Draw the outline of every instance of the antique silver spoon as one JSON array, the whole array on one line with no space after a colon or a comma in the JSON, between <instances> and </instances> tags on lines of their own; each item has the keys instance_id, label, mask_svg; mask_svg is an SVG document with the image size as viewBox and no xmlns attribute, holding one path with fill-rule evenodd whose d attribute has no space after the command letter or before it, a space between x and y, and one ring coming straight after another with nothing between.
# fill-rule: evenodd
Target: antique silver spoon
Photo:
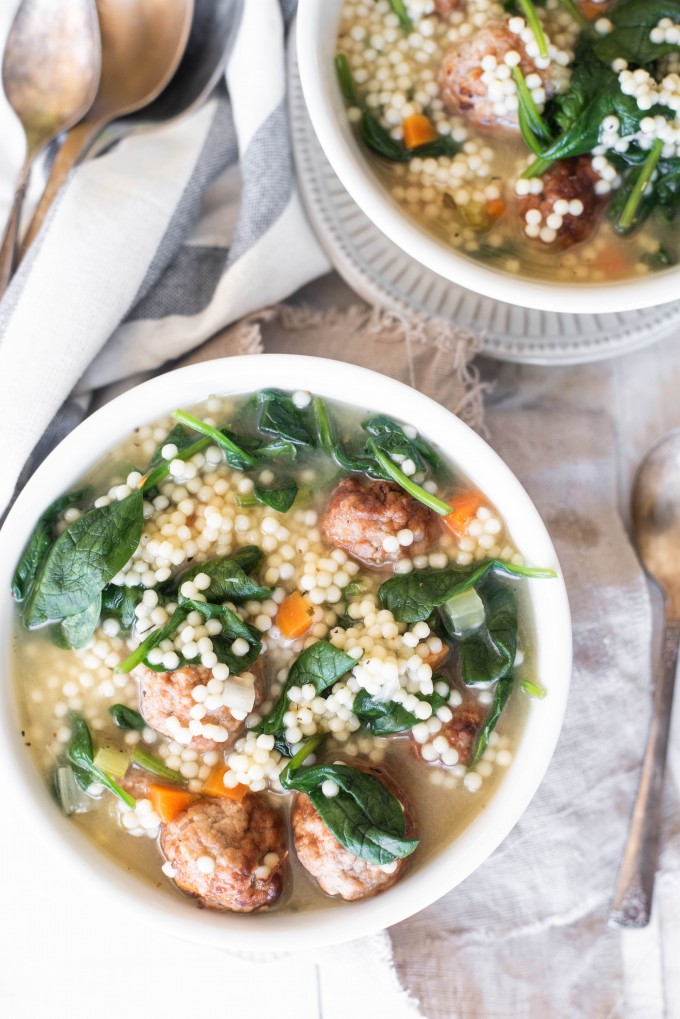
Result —
<instances>
[{"instance_id":1,"label":"antique silver spoon","mask_svg":"<svg viewBox=\"0 0 680 1019\"><path fill-rule=\"evenodd\" d=\"M67 4L46 0L23 0L16 14L5 45L2 70L3 87L8 100L23 125L26 137L25 158L17 179L14 199L0 248L0 297L4 292L14 267L21 209L33 161L46 145L60 133L67 130L85 115L95 96L100 77L101 61L100 35L94 0L72 0Z\"/></svg>"},{"instance_id":2,"label":"antique silver spoon","mask_svg":"<svg viewBox=\"0 0 680 1019\"><path fill-rule=\"evenodd\" d=\"M646 572L662 590L664 596L665 624L662 655L656 683L652 716L638 790L609 920L610 925L618 928L645 927L649 922L658 854L662 807L662 793L676 669L680 644L680 428L663 436L648 452L640 465L634 482L631 512L633 539Z\"/></svg>"},{"instance_id":3,"label":"antique silver spoon","mask_svg":"<svg viewBox=\"0 0 680 1019\"><path fill-rule=\"evenodd\" d=\"M112 121L92 146L87 158L95 156L130 133L150 129L185 115L203 103L217 83L225 68L228 52L228 42L236 20L233 0L195 0L194 10L189 37L183 56L173 77L157 98L140 110Z\"/></svg>"},{"instance_id":4,"label":"antique silver spoon","mask_svg":"<svg viewBox=\"0 0 680 1019\"><path fill-rule=\"evenodd\" d=\"M94 141L110 121L144 107L160 94L173 76L186 47L194 8L194 0L96 0L102 41L101 81L89 112L68 133L55 159L44 191L22 244L21 258L35 238L57 194L73 167L84 158Z\"/></svg>"}]
</instances>

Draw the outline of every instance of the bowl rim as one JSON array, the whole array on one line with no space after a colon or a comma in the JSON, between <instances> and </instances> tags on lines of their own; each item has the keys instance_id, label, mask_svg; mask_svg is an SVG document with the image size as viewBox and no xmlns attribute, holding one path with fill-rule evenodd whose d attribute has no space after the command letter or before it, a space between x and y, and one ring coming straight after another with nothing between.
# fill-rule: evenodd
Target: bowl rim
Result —
<instances>
[{"instance_id":1,"label":"bowl rim","mask_svg":"<svg viewBox=\"0 0 680 1019\"><path fill-rule=\"evenodd\" d=\"M56 809L33 760L24 747L13 681L4 684L0 698L0 721L5 731L0 757L10 779L29 792L26 822L40 838L50 837L50 860L55 870L76 871L83 897L90 891L96 901L106 901L107 908L137 910L141 919L183 938L218 947L252 951L287 950L290 936L296 950L322 947L372 934L425 908L467 877L504 839L529 804L551 760L564 717L571 674L571 626L566 590L555 551L537 510L515 476L488 444L462 421L435 401L398 381L352 364L303 355L265 354L224 358L179 368L134 387L102 407L67 436L35 472L15 502L0 532L0 588L7 592L18 554L43 508L136 427L161 416L179 404L187 407L217 392L224 395L248 393L267 385L311 391L340 400L346 386L354 403L410 421L450 456L452 449L464 449L464 457L451 457L499 508L518 546L534 561L555 567L559 576L553 581L525 581L537 632L536 662L550 695L543 701L529 703L525 728L510 767L488 804L454 841L410 871L392 889L372 899L299 913L261 914L250 917L193 909L189 900L168 887L166 895L145 878L128 872L92 843ZM0 638L5 648L5 673L11 674L12 621L11 598L7 597L0 615Z\"/></svg>"},{"instance_id":2,"label":"bowl rim","mask_svg":"<svg viewBox=\"0 0 680 1019\"><path fill-rule=\"evenodd\" d=\"M459 253L416 224L389 195L372 170L346 118L341 123L340 112L345 106L324 40L331 25L334 39L337 33L337 16L342 0L299 0L295 31L298 68L304 98L314 130L328 160L343 186L365 215L392 241L417 262L457 285L492 299L541 311L575 313L574 303L581 300L583 315L638 310L677 300L677 292L673 292L673 280L680 276L680 267L673 267L649 275L606 283L558 284L504 272L477 262Z\"/></svg>"}]
</instances>

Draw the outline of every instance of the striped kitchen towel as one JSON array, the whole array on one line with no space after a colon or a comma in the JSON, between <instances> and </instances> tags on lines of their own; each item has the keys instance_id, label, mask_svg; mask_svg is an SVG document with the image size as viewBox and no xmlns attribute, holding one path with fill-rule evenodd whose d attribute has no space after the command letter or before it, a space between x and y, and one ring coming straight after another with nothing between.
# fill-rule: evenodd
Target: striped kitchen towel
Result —
<instances>
[{"instance_id":1,"label":"striped kitchen towel","mask_svg":"<svg viewBox=\"0 0 680 1019\"><path fill-rule=\"evenodd\" d=\"M42 456L85 414L92 390L139 372L151 371L189 351L224 326L261 307L279 301L329 268L305 218L295 186L286 109L286 35L296 0L233 0L233 29L228 48L226 80L200 110L159 130L130 137L105 155L82 165L71 177L0 305L0 432L4 435L5 463L0 480L0 514L7 504L26 460L39 442ZM0 219L4 219L22 152L22 133L4 98L0 98ZM18 0L0 9L0 46L5 39Z\"/></svg>"}]
</instances>

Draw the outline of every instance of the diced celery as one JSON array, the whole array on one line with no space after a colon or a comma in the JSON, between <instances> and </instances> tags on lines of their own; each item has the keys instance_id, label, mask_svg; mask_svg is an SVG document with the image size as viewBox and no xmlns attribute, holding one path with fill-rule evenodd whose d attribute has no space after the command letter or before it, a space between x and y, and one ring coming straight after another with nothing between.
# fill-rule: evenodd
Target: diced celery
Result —
<instances>
[{"instance_id":1,"label":"diced celery","mask_svg":"<svg viewBox=\"0 0 680 1019\"><path fill-rule=\"evenodd\" d=\"M230 709L246 715L252 711L255 699L255 690L253 685L232 679L228 679L224 682L224 686L222 695L224 704Z\"/></svg>"},{"instance_id":2,"label":"diced celery","mask_svg":"<svg viewBox=\"0 0 680 1019\"><path fill-rule=\"evenodd\" d=\"M72 769L68 765L57 768L56 775L56 790L62 811L67 816L77 813L87 812L90 806L90 799L77 783Z\"/></svg>"},{"instance_id":3,"label":"diced celery","mask_svg":"<svg viewBox=\"0 0 680 1019\"><path fill-rule=\"evenodd\" d=\"M94 758L94 764L107 774L115 778L120 778L124 776L130 763L129 755L115 748L107 747L100 747Z\"/></svg>"},{"instance_id":4,"label":"diced celery","mask_svg":"<svg viewBox=\"0 0 680 1019\"><path fill-rule=\"evenodd\" d=\"M462 635L482 626L485 620L485 611L483 601L473 587L454 596L442 606L442 610L453 633L457 635Z\"/></svg>"}]
</instances>

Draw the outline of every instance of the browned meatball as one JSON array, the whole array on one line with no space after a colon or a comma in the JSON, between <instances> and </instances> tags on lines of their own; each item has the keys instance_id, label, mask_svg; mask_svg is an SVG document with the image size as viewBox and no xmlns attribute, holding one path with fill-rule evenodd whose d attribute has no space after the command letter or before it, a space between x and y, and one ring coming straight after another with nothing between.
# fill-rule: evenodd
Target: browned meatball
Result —
<instances>
[{"instance_id":1,"label":"browned meatball","mask_svg":"<svg viewBox=\"0 0 680 1019\"><path fill-rule=\"evenodd\" d=\"M131 764L119 784L136 800L144 799L148 797L150 784L154 784L162 783L162 781L150 773Z\"/></svg>"},{"instance_id":2,"label":"browned meatball","mask_svg":"<svg viewBox=\"0 0 680 1019\"><path fill-rule=\"evenodd\" d=\"M283 824L280 815L260 797L249 793L238 803L225 798L201 799L184 810L172 821L162 824L160 842L162 851L175 872L173 879L179 888L197 898L202 905L212 909L250 912L272 903L280 896L283 885L282 871L287 855Z\"/></svg>"},{"instance_id":3,"label":"browned meatball","mask_svg":"<svg viewBox=\"0 0 680 1019\"><path fill-rule=\"evenodd\" d=\"M589 155L556 161L541 177L543 188L540 194L530 194L517 199L517 209L523 230L532 224L526 224L526 213L530 210L538 210L541 215L541 222L533 225L540 230L546 227L550 229L555 221L547 222L550 216L557 215L563 222L554 228L555 238L547 241L545 233L535 238L539 243L562 249L569 247L584 240L591 234L597 223L600 210L608 199L595 193L595 184L601 179L592 166L592 160ZM565 212L559 202L579 202L580 212Z\"/></svg>"},{"instance_id":4,"label":"browned meatball","mask_svg":"<svg viewBox=\"0 0 680 1019\"><path fill-rule=\"evenodd\" d=\"M471 699L467 699L460 706L453 710L452 718L447 722L443 724L439 734L445 737L458 754L458 764L469 765L477 737L488 713L488 709ZM414 740L413 744L418 756L422 758L423 745ZM440 759L428 763L441 764Z\"/></svg>"},{"instance_id":5,"label":"browned meatball","mask_svg":"<svg viewBox=\"0 0 680 1019\"><path fill-rule=\"evenodd\" d=\"M370 863L349 853L328 829L306 794L298 793L295 797L291 817L295 849L301 864L316 880L324 892L330 895L337 895L348 901L371 897L395 884L407 865L410 857L399 860L384 867ZM404 808L407 837L413 837L415 830L414 817L411 806L404 792L393 779L379 769L366 767L380 781L400 800Z\"/></svg>"},{"instance_id":6,"label":"browned meatball","mask_svg":"<svg viewBox=\"0 0 680 1019\"><path fill-rule=\"evenodd\" d=\"M470 122L478 126L501 125L518 133L519 127L516 109L508 109L504 112L499 112L482 77L484 73L481 62L485 56L495 57L499 65L504 62L505 53L516 51L520 56L519 66L525 77L534 73L539 75L548 97L555 93L550 71L537 68L527 53L521 37L508 29L507 22L492 21L470 38L464 40L453 47L445 54L439 73L438 80L444 105L450 112L467 117Z\"/></svg>"},{"instance_id":7,"label":"browned meatball","mask_svg":"<svg viewBox=\"0 0 680 1019\"><path fill-rule=\"evenodd\" d=\"M435 524L433 512L413 499L395 484L383 481L361 481L353 477L346 477L340 483L332 495L321 522L322 533L332 544L343 549L356 558L370 565L379 566L427 551L433 541ZM395 551L387 551L384 547L384 540L389 537L395 538L402 529L412 530L413 543L405 547L398 544Z\"/></svg>"},{"instance_id":8,"label":"browned meatball","mask_svg":"<svg viewBox=\"0 0 680 1019\"><path fill-rule=\"evenodd\" d=\"M171 738L177 738L177 730L168 720L172 717L176 718L185 730L191 721L190 709L198 703L191 697L195 686L207 684L212 677L212 671L202 666L186 666L171 672L159 673L141 665L135 672L140 680L140 710L148 724L157 731ZM227 731L228 737L221 742L200 734L190 736L190 746L200 752L206 752L217 748L228 749L246 728L244 720L236 719L228 707L222 706L207 712L201 721L205 725L209 724L216 725ZM263 662L258 658L249 671L255 678L255 708L261 703L263 698Z\"/></svg>"}]
</instances>

